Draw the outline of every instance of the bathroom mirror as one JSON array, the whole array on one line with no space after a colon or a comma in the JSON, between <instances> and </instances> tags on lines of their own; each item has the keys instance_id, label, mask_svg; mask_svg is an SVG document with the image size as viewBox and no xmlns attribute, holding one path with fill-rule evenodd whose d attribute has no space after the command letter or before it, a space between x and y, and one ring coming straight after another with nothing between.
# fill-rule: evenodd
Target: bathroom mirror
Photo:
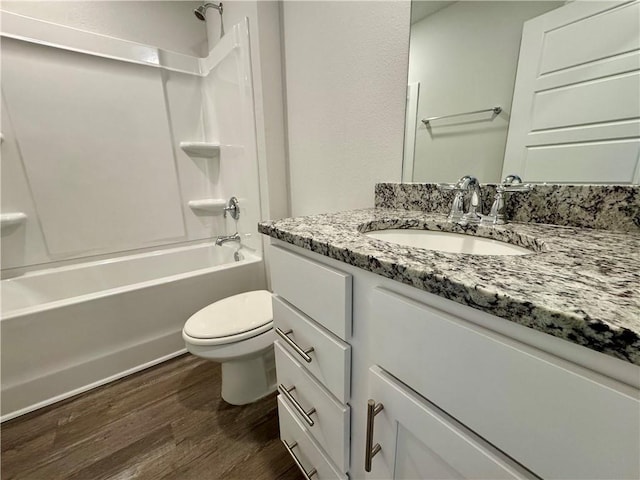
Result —
<instances>
[{"instance_id":1,"label":"bathroom mirror","mask_svg":"<svg viewBox=\"0 0 640 480\"><path fill-rule=\"evenodd\" d=\"M523 26L524 22L560 8L566 9L572 4L562 1L412 1L403 174L403 182L453 182L465 174L475 175L482 183L499 182L504 175L503 168ZM637 183L638 155L638 132L623 152L631 170L630 180L621 182L614 177L593 173L595 181L571 177L570 170L558 181L568 183ZM611 24L615 29L634 13L637 5L623 9L620 2L596 2L614 11L621 11ZM629 24L625 39L635 45L638 41L638 26ZM618 89L613 93L619 103L633 103L636 98L623 97L625 91ZM552 160L544 159L547 168L557 168L559 153ZM630 119L637 131L638 115L635 111L629 116L616 118ZM635 55L631 47L627 51L615 52L616 58ZM533 179L531 174L525 181L556 181L556 179ZM591 36L602 39L602 35L594 34L594 27L587 25L591 30ZM619 168L612 162L601 170ZM637 86L631 85L629 91L638 90ZM584 154L576 151L574 158ZM595 42L591 49L600 48ZM534 101L538 92L533 90ZM523 174L515 168L513 173ZM599 15L604 18L615 15Z\"/></svg>"}]
</instances>

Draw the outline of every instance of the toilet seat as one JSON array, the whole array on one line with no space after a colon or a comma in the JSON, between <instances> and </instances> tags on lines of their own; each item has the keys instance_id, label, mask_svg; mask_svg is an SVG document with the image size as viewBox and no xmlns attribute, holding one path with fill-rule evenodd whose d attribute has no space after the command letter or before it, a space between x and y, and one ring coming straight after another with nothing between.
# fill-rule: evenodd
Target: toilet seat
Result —
<instances>
[{"instance_id":1,"label":"toilet seat","mask_svg":"<svg viewBox=\"0 0 640 480\"><path fill-rule=\"evenodd\" d=\"M271 293L265 290L247 292L229 297L216 302L198 311L187 320L183 329L183 336L185 340L197 345L219 345L233 343L257 336L272 329L273 323L271 300Z\"/></svg>"}]
</instances>

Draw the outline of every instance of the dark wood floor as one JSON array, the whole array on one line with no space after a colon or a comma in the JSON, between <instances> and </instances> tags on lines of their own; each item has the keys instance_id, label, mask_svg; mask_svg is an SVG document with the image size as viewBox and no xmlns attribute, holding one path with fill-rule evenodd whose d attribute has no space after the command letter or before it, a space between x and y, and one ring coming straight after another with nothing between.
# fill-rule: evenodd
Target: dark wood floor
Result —
<instances>
[{"instance_id":1,"label":"dark wood floor","mask_svg":"<svg viewBox=\"0 0 640 480\"><path fill-rule=\"evenodd\" d=\"M185 355L126 378L2 424L1 429L1 478L39 480L67 479L82 480L117 479L192 479L197 480L216 479L297 480L303 478L278 438L275 394L249 406L236 407L226 404L220 397L220 366L190 355Z\"/></svg>"}]
</instances>

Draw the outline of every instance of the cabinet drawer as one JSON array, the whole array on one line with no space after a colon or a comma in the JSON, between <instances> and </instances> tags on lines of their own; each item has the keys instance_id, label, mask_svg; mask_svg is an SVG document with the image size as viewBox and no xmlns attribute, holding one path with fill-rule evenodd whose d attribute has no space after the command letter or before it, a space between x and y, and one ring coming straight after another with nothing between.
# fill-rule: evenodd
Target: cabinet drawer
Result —
<instances>
[{"instance_id":1,"label":"cabinet drawer","mask_svg":"<svg viewBox=\"0 0 640 480\"><path fill-rule=\"evenodd\" d=\"M312 361L303 363L304 367L316 377L341 403L347 403L350 393L350 370L351 348L348 344L340 340L320 327L296 309L278 297L273 296L273 305L274 327L280 329L281 333L292 331L286 336L303 350L314 348L308 355ZM302 359L293 347L282 341L283 347L297 359Z\"/></svg>"},{"instance_id":2,"label":"cabinet drawer","mask_svg":"<svg viewBox=\"0 0 640 480\"><path fill-rule=\"evenodd\" d=\"M275 351L277 378L279 390L283 388L288 390L293 400L288 399L281 391L280 396L284 401L294 412L297 417L305 426L307 430L324 449L337 466L344 471L348 471L349 429L350 425L349 418L350 414L349 407L339 403L314 379L306 372L299 363L285 351L280 343L275 341ZM315 411L307 416L313 423L313 425L307 424L302 415L297 409L301 407L304 412ZM298 401L299 407L292 403Z\"/></svg>"},{"instance_id":3,"label":"cabinet drawer","mask_svg":"<svg viewBox=\"0 0 640 480\"><path fill-rule=\"evenodd\" d=\"M315 468L316 474L312 476L313 479L324 480L335 479L348 480L347 475L339 471L326 456L308 433L305 427L295 418L294 414L284 402L281 396L277 396L280 433L280 438L290 449L290 453L298 461L300 468L303 468L309 475Z\"/></svg>"},{"instance_id":4,"label":"cabinet drawer","mask_svg":"<svg viewBox=\"0 0 640 480\"><path fill-rule=\"evenodd\" d=\"M351 334L351 316L352 279L351 275L340 272L276 246L270 246L270 264L272 288L275 293L285 298L289 302L342 339L347 340Z\"/></svg>"},{"instance_id":5,"label":"cabinet drawer","mask_svg":"<svg viewBox=\"0 0 640 480\"><path fill-rule=\"evenodd\" d=\"M376 289L373 294L371 323L375 332L370 345L377 364L510 456L543 478L617 479L640 478L638 455L640 448L640 406L638 391L517 342L415 301L382 289Z\"/></svg>"}]
</instances>

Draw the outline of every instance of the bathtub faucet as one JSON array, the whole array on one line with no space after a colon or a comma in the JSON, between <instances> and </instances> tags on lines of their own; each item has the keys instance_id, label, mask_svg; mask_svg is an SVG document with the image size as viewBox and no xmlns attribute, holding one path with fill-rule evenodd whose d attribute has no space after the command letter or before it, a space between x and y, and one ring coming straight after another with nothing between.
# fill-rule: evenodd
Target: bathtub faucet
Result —
<instances>
[{"instance_id":1,"label":"bathtub faucet","mask_svg":"<svg viewBox=\"0 0 640 480\"><path fill-rule=\"evenodd\" d=\"M235 234L224 236L218 236L215 243L217 246L221 246L225 243L234 241L241 242L241 238L237 231Z\"/></svg>"}]
</instances>

